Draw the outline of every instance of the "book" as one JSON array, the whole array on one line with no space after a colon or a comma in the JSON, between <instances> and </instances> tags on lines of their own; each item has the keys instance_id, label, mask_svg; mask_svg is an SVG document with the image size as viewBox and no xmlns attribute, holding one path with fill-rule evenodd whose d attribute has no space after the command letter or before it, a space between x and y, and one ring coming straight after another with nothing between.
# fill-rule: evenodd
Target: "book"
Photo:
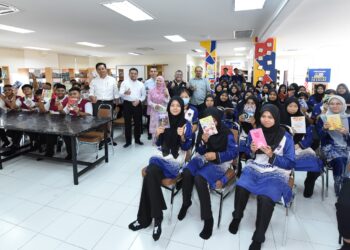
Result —
<instances>
[{"instance_id":1,"label":"book","mask_svg":"<svg viewBox=\"0 0 350 250\"><path fill-rule=\"evenodd\" d=\"M244 117L244 121L247 122L249 121L252 116L253 118L256 110L256 106L255 105L251 105L245 104L244 107L243 113Z\"/></svg>"},{"instance_id":2,"label":"book","mask_svg":"<svg viewBox=\"0 0 350 250\"><path fill-rule=\"evenodd\" d=\"M291 126L294 132L294 133L299 134L305 134L306 132L306 127L305 116L294 116L296 117L291 117Z\"/></svg>"},{"instance_id":3,"label":"book","mask_svg":"<svg viewBox=\"0 0 350 250\"><path fill-rule=\"evenodd\" d=\"M158 124L159 127L170 128L170 124L169 120L168 113L160 113L158 117L159 117Z\"/></svg>"},{"instance_id":4,"label":"book","mask_svg":"<svg viewBox=\"0 0 350 250\"><path fill-rule=\"evenodd\" d=\"M52 90L43 89L42 92L42 96L44 100L48 100L51 99L52 95Z\"/></svg>"},{"instance_id":5,"label":"book","mask_svg":"<svg viewBox=\"0 0 350 250\"><path fill-rule=\"evenodd\" d=\"M76 107L78 106L78 99L70 97L68 97L68 100L67 105L70 110L72 110Z\"/></svg>"},{"instance_id":6,"label":"book","mask_svg":"<svg viewBox=\"0 0 350 250\"><path fill-rule=\"evenodd\" d=\"M326 115L327 122L330 123L330 126L329 130L335 130L339 129L343 127L340 115L338 114L334 114L332 115Z\"/></svg>"},{"instance_id":7,"label":"book","mask_svg":"<svg viewBox=\"0 0 350 250\"><path fill-rule=\"evenodd\" d=\"M210 135L208 136L214 135L218 133L214 120L212 116L208 116L199 120L204 133Z\"/></svg>"},{"instance_id":8,"label":"book","mask_svg":"<svg viewBox=\"0 0 350 250\"><path fill-rule=\"evenodd\" d=\"M262 147L267 147L267 143L262 130L261 128L257 128L259 129L254 129L250 130L250 134L252 138L252 140L256 145L258 149Z\"/></svg>"}]
</instances>

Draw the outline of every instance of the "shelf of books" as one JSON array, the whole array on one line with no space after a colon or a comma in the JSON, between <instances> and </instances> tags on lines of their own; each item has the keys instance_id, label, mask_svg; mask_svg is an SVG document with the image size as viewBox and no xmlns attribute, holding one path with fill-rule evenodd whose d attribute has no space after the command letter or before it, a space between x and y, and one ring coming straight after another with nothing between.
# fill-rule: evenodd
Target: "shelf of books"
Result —
<instances>
[{"instance_id":1,"label":"shelf of books","mask_svg":"<svg viewBox=\"0 0 350 250\"><path fill-rule=\"evenodd\" d=\"M6 84L10 84L10 80L9 67L7 66L0 66L0 83L4 85Z\"/></svg>"}]
</instances>

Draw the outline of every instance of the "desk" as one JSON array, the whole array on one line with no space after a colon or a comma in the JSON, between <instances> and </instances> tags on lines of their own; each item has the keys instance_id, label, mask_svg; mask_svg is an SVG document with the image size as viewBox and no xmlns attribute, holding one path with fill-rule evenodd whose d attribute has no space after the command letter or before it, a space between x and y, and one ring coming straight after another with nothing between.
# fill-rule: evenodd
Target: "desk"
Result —
<instances>
[{"instance_id":1,"label":"desk","mask_svg":"<svg viewBox=\"0 0 350 250\"><path fill-rule=\"evenodd\" d=\"M31 153L27 150L21 151L15 155L17 156L22 154L36 157L47 158L63 162L71 162L73 166L73 176L74 184L78 186L78 177L94 167L102 161L108 162L108 143L105 139L105 154L94 162L77 161L77 149L76 140L78 136L85 132L96 129L101 126L111 121L110 119L93 117L94 116L79 117L75 117L68 115L59 115L47 113L43 114L39 113L17 112L12 111L7 113L2 113L0 116L0 128L17 131L30 133L47 134L66 136L71 137L72 147L72 161L54 157L47 157L39 154ZM3 159L0 153L0 169L2 169L2 163L14 157L10 155L8 158ZM88 166L78 172L78 164Z\"/></svg>"}]
</instances>

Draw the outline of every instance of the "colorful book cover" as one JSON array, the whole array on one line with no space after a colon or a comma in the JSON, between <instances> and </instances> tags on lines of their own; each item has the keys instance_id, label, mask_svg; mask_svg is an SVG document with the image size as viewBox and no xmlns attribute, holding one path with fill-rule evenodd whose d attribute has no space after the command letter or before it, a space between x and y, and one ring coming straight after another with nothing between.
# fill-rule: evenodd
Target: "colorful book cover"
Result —
<instances>
[{"instance_id":1,"label":"colorful book cover","mask_svg":"<svg viewBox=\"0 0 350 250\"><path fill-rule=\"evenodd\" d=\"M250 130L250 134L252 138L252 140L256 145L258 149L262 147L267 147L267 143L262 130L261 128L257 128L259 129L254 129Z\"/></svg>"},{"instance_id":2,"label":"colorful book cover","mask_svg":"<svg viewBox=\"0 0 350 250\"><path fill-rule=\"evenodd\" d=\"M200 124L202 128L204 133L209 135L210 136L218 133L217 129L216 128L214 120L212 116L207 116L207 117L200 119Z\"/></svg>"},{"instance_id":3,"label":"colorful book cover","mask_svg":"<svg viewBox=\"0 0 350 250\"><path fill-rule=\"evenodd\" d=\"M291 117L291 126L293 129L294 133L299 134L305 134L306 132L306 127L305 116L297 116L295 117Z\"/></svg>"},{"instance_id":4,"label":"colorful book cover","mask_svg":"<svg viewBox=\"0 0 350 250\"><path fill-rule=\"evenodd\" d=\"M45 100L51 99L52 95L52 90L43 89L42 94L42 96L44 99Z\"/></svg>"},{"instance_id":5,"label":"colorful book cover","mask_svg":"<svg viewBox=\"0 0 350 250\"><path fill-rule=\"evenodd\" d=\"M256 110L256 106L254 105L246 105L248 104L244 105L244 111L243 113L244 117L244 121L247 122L249 121L252 116L253 118Z\"/></svg>"},{"instance_id":6,"label":"colorful book cover","mask_svg":"<svg viewBox=\"0 0 350 250\"><path fill-rule=\"evenodd\" d=\"M170 124L169 120L168 113L160 113L159 116L158 125L159 127L170 128Z\"/></svg>"},{"instance_id":7,"label":"colorful book cover","mask_svg":"<svg viewBox=\"0 0 350 250\"><path fill-rule=\"evenodd\" d=\"M76 107L78 106L78 99L70 97L68 97L68 101L67 106L68 106L70 110L72 110Z\"/></svg>"},{"instance_id":8,"label":"colorful book cover","mask_svg":"<svg viewBox=\"0 0 350 250\"><path fill-rule=\"evenodd\" d=\"M339 129L343 127L340 115L338 114L334 114L332 115L328 115L326 116L328 124L329 123L330 123L330 127L329 130L335 130Z\"/></svg>"}]
</instances>

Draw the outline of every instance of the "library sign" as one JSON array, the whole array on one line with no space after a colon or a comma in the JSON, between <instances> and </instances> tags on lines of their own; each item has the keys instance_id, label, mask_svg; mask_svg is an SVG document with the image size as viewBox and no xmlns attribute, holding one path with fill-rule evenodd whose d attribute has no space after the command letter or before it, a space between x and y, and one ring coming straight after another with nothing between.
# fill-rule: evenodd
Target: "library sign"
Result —
<instances>
[{"instance_id":1,"label":"library sign","mask_svg":"<svg viewBox=\"0 0 350 250\"><path fill-rule=\"evenodd\" d=\"M331 70L332 69L309 69L308 72L308 82L317 83L328 83L330 82Z\"/></svg>"}]
</instances>

